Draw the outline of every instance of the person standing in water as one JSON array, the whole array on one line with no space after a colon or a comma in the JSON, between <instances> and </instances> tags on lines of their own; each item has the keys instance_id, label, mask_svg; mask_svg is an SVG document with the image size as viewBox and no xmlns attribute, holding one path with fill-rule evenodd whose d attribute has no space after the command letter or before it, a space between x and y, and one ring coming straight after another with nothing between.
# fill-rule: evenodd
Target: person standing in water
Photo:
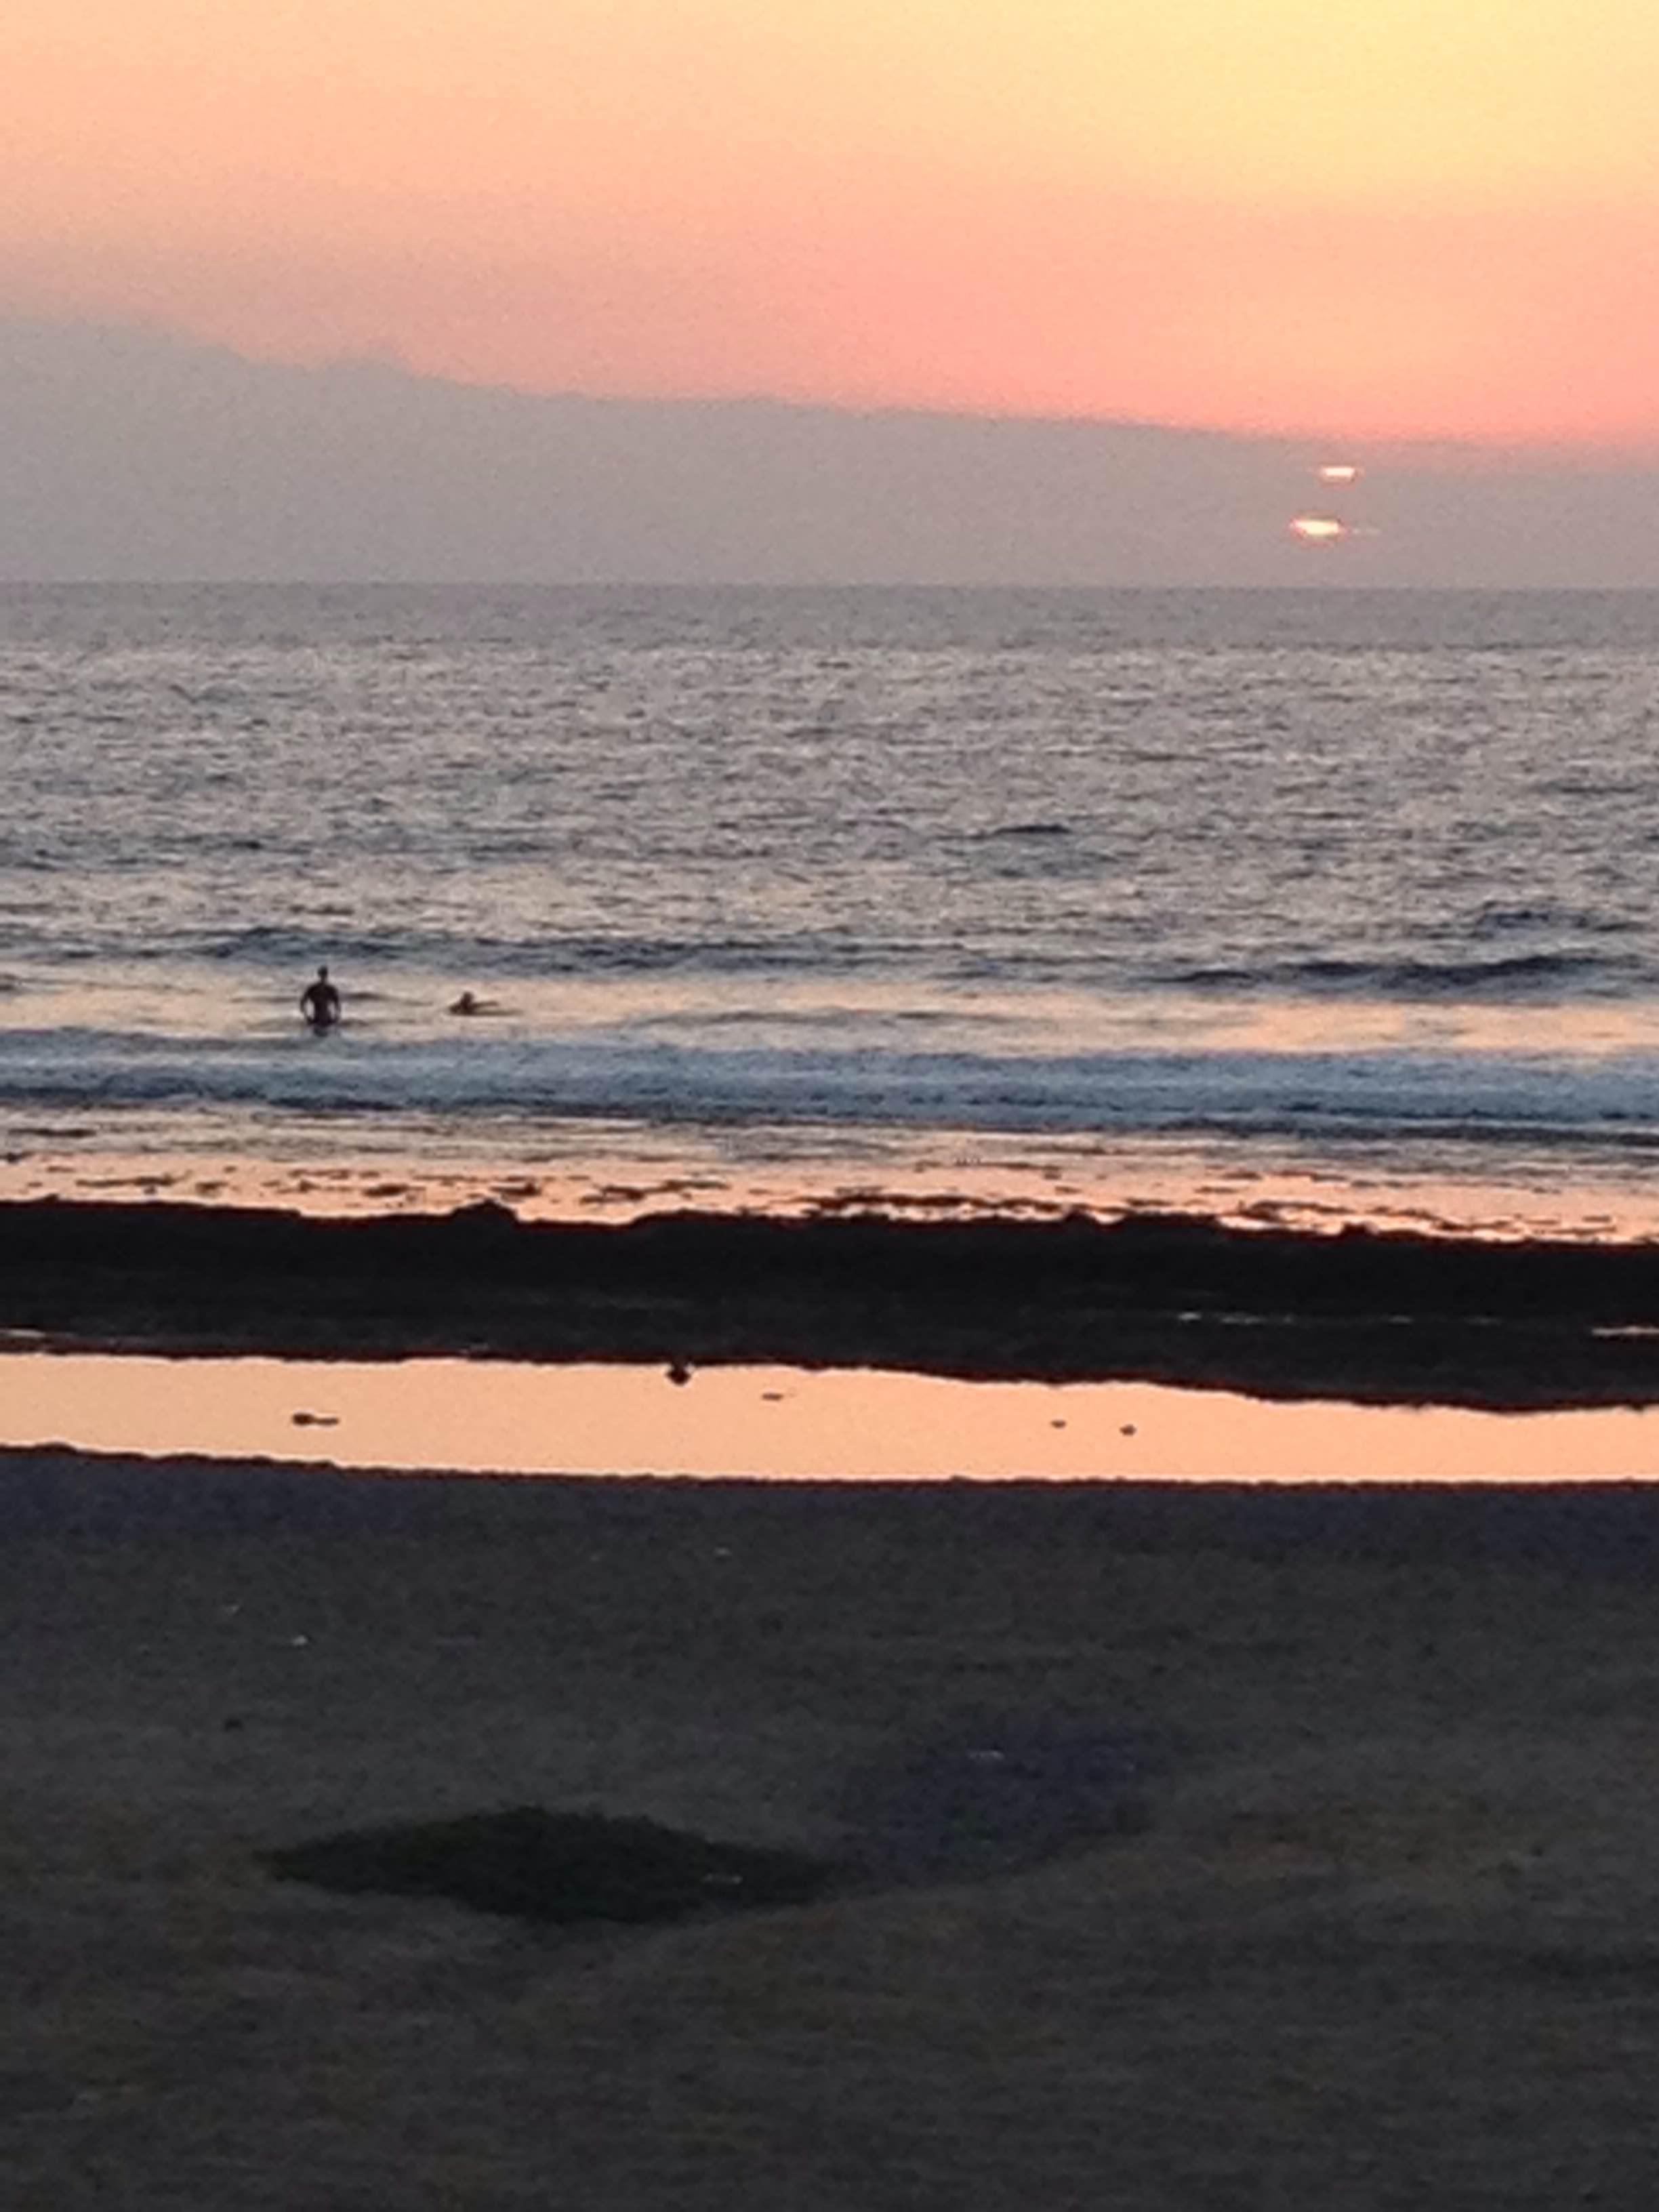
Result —
<instances>
[{"instance_id":1,"label":"person standing in water","mask_svg":"<svg viewBox=\"0 0 1659 2212\"><path fill-rule=\"evenodd\" d=\"M306 988L299 1001L302 1016L313 1030L325 1030L337 1024L341 1016L341 1000L339 992L330 980L326 963L319 966L315 980Z\"/></svg>"}]
</instances>

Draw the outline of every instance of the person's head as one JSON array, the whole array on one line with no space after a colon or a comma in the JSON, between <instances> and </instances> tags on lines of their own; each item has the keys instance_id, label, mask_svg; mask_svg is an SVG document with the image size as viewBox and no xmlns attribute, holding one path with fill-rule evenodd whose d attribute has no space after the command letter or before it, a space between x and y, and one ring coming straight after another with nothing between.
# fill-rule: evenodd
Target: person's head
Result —
<instances>
[{"instance_id":1,"label":"person's head","mask_svg":"<svg viewBox=\"0 0 1659 2212\"><path fill-rule=\"evenodd\" d=\"M327 964L319 964L318 971L318 979L320 982L328 981L329 972Z\"/></svg>"}]
</instances>

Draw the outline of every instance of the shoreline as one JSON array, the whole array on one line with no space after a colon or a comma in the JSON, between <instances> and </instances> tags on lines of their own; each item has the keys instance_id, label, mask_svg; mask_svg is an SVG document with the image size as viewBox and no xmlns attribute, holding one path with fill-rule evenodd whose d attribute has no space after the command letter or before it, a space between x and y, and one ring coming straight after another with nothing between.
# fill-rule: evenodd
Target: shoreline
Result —
<instances>
[{"instance_id":1,"label":"shoreline","mask_svg":"<svg viewBox=\"0 0 1659 2212\"><path fill-rule=\"evenodd\" d=\"M1106 1222L1139 1214L1195 1216L1234 1227L1328 1234L1346 1226L1460 1242L1561 1242L1601 1247L1659 1239L1659 1195L1642 1170L1640 1147L1608 1156L1488 1157L1480 1146L1326 1145L1190 1131L1060 1135L899 1125L623 1123L559 1117L517 1132L389 1119L285 1115L281 1129L120 1113L16 1127L0 1160L0 1203L167 1204L364 1219L440 1213L494 1200L527 1222L617 1225L671 1211L793 1220L872 1215L895 1219L1054 1223L1079 1213Z\"/></svg>"},{"instance_id":2,"label":"shoreline","mask_svg":"<svg viewBox=\"0 0 1659 2212\"><path fill-rule=\"evenodd\" d=\"M0 1331L15 1348L377 1360L441 1355L520 1360L888 1368L977 1381L1139 1381L1273 1396L1518 1411L1659 1403L1659 1244L1483 1241L1352 1227L1331 1233L1235 1226L1188 1214L927 1221L864 1214L823 1218L668 1212L617 1224L521 1220L489 1201L447 1213L337 1218L255 1208L44 1200L0 1204Z\"/></svg>"}]
</instances>

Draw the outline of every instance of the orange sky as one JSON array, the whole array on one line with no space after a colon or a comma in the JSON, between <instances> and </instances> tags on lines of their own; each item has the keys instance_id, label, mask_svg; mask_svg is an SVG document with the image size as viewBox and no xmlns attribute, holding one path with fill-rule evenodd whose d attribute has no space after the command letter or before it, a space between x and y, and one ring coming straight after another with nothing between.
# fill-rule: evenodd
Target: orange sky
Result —
<instances>
[{"instance_id":1,"label":"orange sky","mask_svg":"<svg viewBox=\"0 0 1659 2212\"><path fill-rule=\"evenodd\" d=\"M422 370L538 388L658 394L757 392L843 403L1139 417L1231 428L1630 447L1659 444L1658 9L1650 0L8 0L0 21L0 307L144 319L290 359L386 352Z\"/></svg>"}]
</instances>

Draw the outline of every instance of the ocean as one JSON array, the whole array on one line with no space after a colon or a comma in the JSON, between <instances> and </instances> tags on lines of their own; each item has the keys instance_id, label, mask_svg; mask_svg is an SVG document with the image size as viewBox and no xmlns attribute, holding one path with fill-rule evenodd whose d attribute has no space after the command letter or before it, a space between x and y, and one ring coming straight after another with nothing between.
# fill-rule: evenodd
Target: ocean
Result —
<instances>
[{"instance_id":1,"label":"ocean","mask_svg":"<svg viewBox=\"0 0 1659 2212\"><path fill-rule=\"evenodd\" d=\"M1650 594L89 586L0 587L0 1195L250 1197L337 1211L447 1204L489 1194L524 1212L609 1216L665 1205L1060 1210L1180 1205L1240 1220L1388 1221L1506 1234L1659 1234L1659 598ZM297 1018L299 992L325 961L344 995L343 1026L317 1038ZM464 989L492 1011L451 1012Z\"/></svg>"}]
</instances>

